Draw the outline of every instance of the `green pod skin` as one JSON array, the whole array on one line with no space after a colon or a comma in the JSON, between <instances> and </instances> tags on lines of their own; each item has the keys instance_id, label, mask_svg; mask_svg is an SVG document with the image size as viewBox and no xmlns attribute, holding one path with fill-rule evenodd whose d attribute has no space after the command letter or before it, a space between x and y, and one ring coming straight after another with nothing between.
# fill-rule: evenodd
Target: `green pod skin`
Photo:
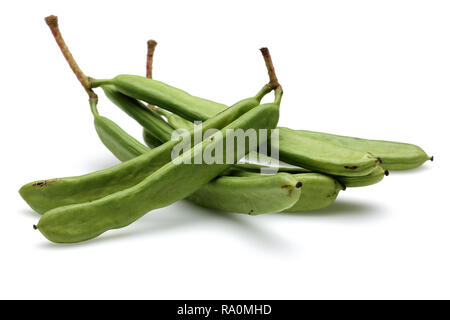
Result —
<instances>
[{"instance_id":1,"label":"green pod skin","mask_svg":"<svg viewBox=\"0 0 450 320\"><path fill-rule=\"evenodd\" d=\"M105 94L112 102L140 124L143 128L149 127L153 128L150 134L156 138L159 137L164 137L165 141L170 140L173 129L169 126L167 124L158 114L138 100L131 98L121 93L113 86L109 85L101 86Z\"/></svg>"},{"instance_id":2,"label":"green pod skin","mask_svg":"<svg viewBox=\"0 0 450 320\"><path fill-rule=\"evenodd\" d=\"M155 112L163 116L167 119L167 125L173 130L178 129L193 130L194 126L192 122L188 121L177 115L160 108L155 108ZM241 162L233 166L237 169L259 170L262 168L271 168L261 164L246 162ZM153 142L150 137L150 132L153 132L153 128L147 127L144 131L144 141L146 142L147 146L152 147ZM286 166L283 164L278 162L278 171L289 172L298 172L299 168L295 167ZM258 157L258 160L262 160L266 162L273 161L275 160L264 154L259 153L255 152L251 152L254 158ZM166 141L165 137L156 133L152 135L155 135L160 141L164 142ZM155 132L159 132L156 129Z\"/></svg>"},{"instance_id":3,"label":"green pod skin","mask_svg":"<svg viewBox=\"0 0 450 320\"><path fill-rule=\"evenodd\" d=\"M280 173L272 175L262 175L256 174L249 177L223 176L217 178L202 187L187 198L186 199L198 205L222 211L249 214L254 215L275 212L280 212L296 204L299 200L301 190L297 180L291 175L287 173ZM126 158L118 158L122 161L132 160L135 149L135 139L124 131L119 127L115 140L113 131L108 137L114 142L105 145L114 155L121 154L126 155ZM139 149L143 150L142 154L150 150L147 147L137 142L140 146Z\"/></svg>"},{"instance_id":4,"label":"green pod skin","mask_svg":"<svg viewBox=\"0 0 450 320\"><path fill-rule=\"evenodd\" d=\"M299 174L299 168L287 168L297 174L282 173L271 175L262 175L258 173L232 169L225 174L234 176L220 176L202 187L191 195L187 199L201 206L228 212L258 214L273 212L280 212L291 207L290 212L309 211L321 209L330 205L336 197L328 195L337 193L344 188L337 182L331 183L332 179L324 175L304 171L306 175ZM135 139L128 135L129 139L117 139L118 143L107 146L113 153L130 154L129 149L134 149L132 141ZM302 183L302 189L308 190L302 197L298 198L299 189L291 187L298 186L298 182ZM262 166L256 165L249 169L260 170ZM279 189L279 185L289 187ZM141 145L143 149L147 147Z\"/></svg>"},{"instance_id":5,"label":"green pod skin","mask_svg":"<svg viewBox=\"0 0 450 320\"><path fill-rule=\"evenodd\" d=\"M60 207L46 212L41 218L36 228L50 241L60 243L72 243L92 239L109 230L127 226L151 210L169 205L188 196L232 166L232 164L225 164L226 154L223 155L224 164L192 164L199 153L203 154L206 149L224 145L228 139L235 139L233 131L227 129L255 129L258 135L260 129L272 129L276 127L279 116L279 108L281 94L275 103L264 104L252 109L209 138L204 140L188 152L184 153L176 159L183 163L188 160L191 164L177 164L171 161L136 185L93 201ZM248 153L248 142L245 149L234 147L234 163Z\"/></svg>"},{"instance_id":6,"label":"green pod skin","mask_svg":"<svg viewBox=\"0 0 450 320\"><path fill-rule=\"evenodd\" d=\"M124 161L134 158L141 155L150 150L144 146L138 141L129 135L114 122L107 118L99 115L94 117L94 123L96 131L102 142L119 160ZM122 145L126 142L128 146L126 149L118 147L118 145Z\"/></svg>"},{"instance_id":7,"label":"green pod skin","mask_svg":"<svg viewBox=\"0 0 450 320\"><path fill-rule=\"evenodd\" d=\"M108 85L114 85L118 91L126 95L146 102L152 105L161 106L180 115L184 118L190 120L206 120L227 108L228 106L205 99L193 96L182 90L156 80L139 76L131 75L119 75L112 79L104 80L91 79L93 88Z\"/></svg>"},{"instance_id":8,"label":"green pod skin","mask_svg":"<svg viewBox=\"0 0 450 320\"><path fill-rule=\"evenodd\" d=\"M322 141L313 143L309 140L298 138L291 141L294 136L290 131L280 127L280 136L279 150L280 160L290 164L329 174L347 176L361 176L370 174L378 162L376 158L366 152L346 150L346 148L328 144L321 147ZM112 79L106 80L92 79L92 86L96 87L108 85L113 85L122 93L136 99L145 101L150 104L155 105L170 111L190 121L205 120L226 109L227 106L197 97L192 96L181 90L155 80L138 76L128 75L120 75ZM328 151L330 146L334 146L335 151L344 151L341 153L333 153Z\"/></svg>"},{"instance_id":9,"label":"green pod skin","mask_svg":"<svg viewBox=\"0 0 450 320\"><path fill-rule=\"evenodd\" d=\"M103 170L81 176L34 181L23 186L19 191L20 195L33 209L39 213L43 213L54 208L67 205L91 201L130 187L140 182L146 177L160 168L171 160L171 155L172 149L180 142L177 140L171 140L166 143L142 155L131 160ZM242 100L218 115L203 123L202 130L204 132L209 129L220 129L237 119L248 111L257 106L265 94L271 90L266 86L254 97ZM91 99L91 109L95 109L92 105L97 103ZM192 132L190 134L192 138Z\"/></svg>"},{"instance_id":10,"label":"green pod skin","mask_svg":"<svg viewBox=\"0 0 450 320\"><path fill-rule=\"evenodd\" d=\"M368 175L364 176L354 176L350 177L340 176L332 176L336 179L342 184L347 187L362 187L372 185L377 183L381 181L384 177L389 175L389 171L385 169L378 165L375 170Z\"/></svg>"},{"instance_id":11,"label":"green pod skin","mask_svg":"<svg viewBox=\"0 0 450 320\"><path fill-rule=\"evenodd\" d=\"M288 174L297 181L297 185L301 185L301 194L299 199L290 207L285 209L283 212L300 212L318 210L327 207L333 203L341 190L345 190L345 187L336 180L324 174L307 172L301 172L303 173L292 174ZM258 177L265 176L257 173L244 171L238 170L240 171L233 171L233 175L240 177ZM272 174L266 176L273 176Z\"/></svg>"},{"instance_id":12,"label":"green pod skin","mask_svg":"<svg viewBox=\"0 0 450 320\"><path fill-rule=\"evenodd\" d=\"M318 173L301 173L292 175L302 184L302 192L299 200L291 207L283 211L286 212L302 212L322 209L331 205L336 199L340 191L346 189L338 181L328 176Z\"/></svg>"},{"instance_id":13,"label":"green pod skin","mask_svg":"<svg viewBox=\"0 0 450 320\"><path fill-rule=\"evenodd\" d=\"M331 175L329 176L338 181L344 188L348 188L369 186L377 183L383 180L384 177L389 175L389 171L384 169L380 166L376 166L375 170L372 171L369 175L363 176L341 176ZM302 168L298 168L282 167L282 166L277 168L279 172L286 172L294 174L311 173L315 173L308 170ZM271 168L263 165L255 164L249 164L246 169L248 171L259 171L263 168ZM238 168L241 169L242 165Z\"/></svg>"},{"instance_id":14,"label":"green pod skin","mask_svg":"<svg viewBox=\"0 0 450 320\"><path fill-rule=\"evenodd\" d=\"M349 176L333 175L333 177L346 187L361 187L375 184L381 181L384 177L388 175L388 171L377 165L374 170L367 175L361 176ZM175 114L169 112L159 108L156 112L164 116L171 127L178 129L182 128L185 129L191 129L195 126L190 122ZM234 167L237 169L241 169L253 171L259 171L264 168L268 169L272 167L258 163L252 163L248 162L246 163L239 163ZM311 172L311 171L296 167L283 166L282 164L278 164L277 170L281 172L301 173ZM271 158L263 154L254 153L261 159L269 162Z\"/></svg>"},{"instance_id":15,"label":"green pod skin","mask_svg":"<svg viewBox=\"0 0 450 320\"><path fill-rule=\"evenodd\" d=\"M151 148L155 148L161 145L162 143L156 138L147 130L144 127L143 132L143 138L146 145ZM142 143L141 145L143 146Z\"/></svg>"},{"instance_id":16,"label":"green pod skin","mask_svg":"<svg viewBox=\"0 0 450 320\"><path fill-rule=\"evenodd\" d=\"M99 115L97 108L97 104L98 100L94 99L90 101L91 110L94 117L94 126L99 137L102 142L119 160L124 161L134 158L141 155L149 150L138 141L132 137L114 122L107 118ZM122 148L120 147L126 143L127 148Z\"/></svg>"},{"instance_id":17,"label":"green pod skin","mask_svg":"<svg viewBox=\"0 0 450 320\"><path fill-rule=\"evenodd\" d=\"M188 200L200 206L228 212L243 213L253 215L275 212L279 212L289 208L296 204L299 200L301 192L301 184L291 175L287 173L280 173L272 175L258 175L246 177L222 176L210 182L194 193L186 198Z\"/></svg>"},{"instance_id":18,"label":"green pod skin","mask_svg":"<svg viewBox=\"0 0 450 320\"><path fill-rule=\"evenodd\" d=\"M390 170L404 170L413 169L418 167L428 160L433 160L433 157L428 156L423 149L416 145L398 142L378 140L374 140L345 136L331 134L304 130L295 130L298 136L305 136L318 139L322 141L327 141L332 143L338 145L355 150L366 151L381 159L383 168Z\"/></svg>"},{"instance_id":19,"label":"green pod skin","mask_svg":"<svg viewBox=\"0 0 450 320\"><path fill-rule=\"evenodd\" d=\"M279 127L279 149L280 159L290 164L294 164L313 171L317 171L331 175L350 176L362 176L370 174L375 168L380 161L369 153L340 146L329 142L297 135L295 130Z\"/></svg>"},{"instance_id":20,"label":"green pod skin","mask_svg":"<svg viewBox=\"0 0 450 320\"><path fill-rule=\"evenodd\" d=\"M193 129L194 125L193 123L173 113L172 113L160 108L155 108L155 112L163 116L167 119L167 123L173 128L178 129L184 129L188 130Z\"/></svg>"}]
</instances>

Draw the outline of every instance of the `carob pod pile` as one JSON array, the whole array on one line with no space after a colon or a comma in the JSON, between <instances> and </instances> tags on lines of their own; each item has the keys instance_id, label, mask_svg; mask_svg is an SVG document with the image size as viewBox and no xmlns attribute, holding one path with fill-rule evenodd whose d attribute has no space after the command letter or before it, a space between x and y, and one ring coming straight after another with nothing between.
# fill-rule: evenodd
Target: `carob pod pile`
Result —
<instances>
[{"instance_id":1,"label":"carob pod pile","mask_svg":"<svg viewBox=\"0 0 450 320\"><path fill-rule=\"evenodd\" d=\"M347 137L325 133L277 127L280 104L283 92L276 76L268 49L261 49L269 75L270 80L255 96L239 101L231 107L195 96L152 78L153 55L156 44L153 40L148 42L146 77L131 75L121 75L105 80L89 78L81 71L67 47L59 30L57 16L48 16L46 20L64 56L88 95L96 131L102 142L122 163L109 168L81 176L40 180L26 184L19 191L26 202L42 216L35 227L51 242L70 243L92 239L109 230L127 226L151 210L163 207L182 199L186 199L204 207L230 212L245 213L253 215L274 212L295 212L316 210L329 206L346 187L360 187L380 182L389 170L404 170L418 167L427 160L433 160L418 146L403 143ZM195 164L194 159L208 150L224 147L227 141L236 139L232 130L255 129L259 145L271 137L258 135L260 129L276 129L279 134L278 153L283 163L278 163L246 142L244 149L234 146L232 161L223 153L221 163ZM145 146L109 119L100 115L97 109L98 98L92 88L101 87L109 99L144 128L144 140L149 147ZM199 129L192 122L203 121L201 135L212 128L218 131L198 142L193 137ZM181 142L190 141L190 149L173 159L173 149ZM274 102L261 104L262 98L272 90L275 94ZM177 139L172 138L173 130L185 129L185 133ZM256 158L257 162L241 161L248 152Z\"/></svg>"}]
</instances>

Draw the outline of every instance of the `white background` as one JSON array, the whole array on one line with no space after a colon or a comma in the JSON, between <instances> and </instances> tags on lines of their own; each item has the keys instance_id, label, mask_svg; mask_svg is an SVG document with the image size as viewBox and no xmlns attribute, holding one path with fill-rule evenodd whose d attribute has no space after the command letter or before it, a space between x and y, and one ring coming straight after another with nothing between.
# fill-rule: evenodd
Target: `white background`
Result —
<instances>
[{"instance_id":1,"label":"white background","mask_svg":"<svg viewBox=\"0 0 450 320\"><path fill-rule=\"evenodd\" d=\"M19 1L4 3L1 10L1 102L3 114L0 128L3 147L1 153L0 298L236 298L309 298L450 298L450 256L449 164L450 12L449 1L390 1L229 1L221 3L208 1ZM392 174L378 185L343 191L334 205L323 211L299 214L269 214L255 217L217 212L200 208L184 201L150 213L129 227L106 233L96 240L74 245L54 245L31 227L39 218L20 197L17 191L21 185L32 180L83 174L119 163L101 143L95 133L86 95L69 69L43 20L49 14L59 15L62 33L85 74L100 78L112 77L119 73L145 74L146 40L153 38L159 42L155 55L154 77L196 95L229 104L254 94L266 80L266 71L258 50L262 45L270 48L279 78L285 89L280 125L355 136L411 142L421 146L436 159L417 170ZM141 129L100 95L100 112L116 121L129 132L140 138Z\"/></svg>"}]
</instances>

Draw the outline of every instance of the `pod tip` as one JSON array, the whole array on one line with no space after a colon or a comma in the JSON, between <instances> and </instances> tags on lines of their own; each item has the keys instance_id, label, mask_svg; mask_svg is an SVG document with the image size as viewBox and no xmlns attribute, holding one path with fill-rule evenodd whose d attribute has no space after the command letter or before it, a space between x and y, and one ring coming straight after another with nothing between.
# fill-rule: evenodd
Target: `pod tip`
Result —
<instances>
[{"instance_id":1,"label":"pod tip","mask_svg":"<svg viewBox=\"0 0 450 320\"><path fill-rule=\"evenodd\" d=\"M58 17L54 15L50 15L45 18L45 21L49 27L57 27L58 25Z\"/></svg>"},{"instance_id":2,"label":"pod tip","mask_svg":"<svg viewBox=\"0 0 450 320\"><path fill-rule=\"evenodd\" d=\"M385 176L389 176L389 171L387 170L385 170L384 173Z\"/></svg>"},{"instance_id":3,"label":"pod tip","mask_svg":"<svg viewBox=\"0 0 450 320\"><path fill-rule=\"evenodd\" d=\"M297 181L296 188L301 188L303 184L301 184L303 183L299 181L298 183Z\"/></svg>"},{"instance_id":4,"label":"pod tip","mask_svg":"<svg viewBox=\"0 0 450 320\"><path fill-rule=\"evenodd\" d=\"M433 163L434 159L434 156L431 156L430 158L430 162L431 160Z\"/></svg>"},{"instance_id":5,"label":"pod tip","mask_svg":"<svg viewBox=\"0 0 450 320\"><path fill-rule=\"evenodd\" d=\"M33 229L36 230L38 229L37 225L33 225Z\"/></svg>"},{"instance_id":6,"label":"pod tip","mask_svg":"<svg viewBox=\"0 0 450 320\"><path fill-rule=\"evenodd\" d=\"M342 191L345 191L347 188L347 186L343 185L342 186Z\"/></svg>"},{"instance_id":7,"label":"pod tip","mask_svg":"<svg viewBox=\"0 0 450 320\"><path fill-rule=\"evenodd\" d=\"M383 163L382 159L379 157L377 157L377 159L380 164Z\"/></svg>"}]
</instances>

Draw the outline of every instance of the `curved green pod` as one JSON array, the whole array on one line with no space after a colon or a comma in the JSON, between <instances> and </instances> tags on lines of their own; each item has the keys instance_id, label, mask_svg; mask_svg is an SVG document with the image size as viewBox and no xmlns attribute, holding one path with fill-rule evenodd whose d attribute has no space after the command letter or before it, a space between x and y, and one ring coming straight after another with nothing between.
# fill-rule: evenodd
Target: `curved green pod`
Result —
<instances>
[{"instance_id":1,"label":"curved green pod","mask_svg":"<svg viewBox=\"0 0 450 320\"><path fill-rule=\"evenodd\" d=\"M197 155L203 155L207 148L215 149L216 146L224 146L229 139L235 139L234 129L256 129L256 135L260 129L272 129L276 127L279 116L279 108L280 96L274 103L264 104L250 110L213 135L180 156L175 161L171 161L137 184L133 186L93 201L60 207L50 210L43 215L36 227L49 241L60 243L72 243L92 239L109 230L124 227L135 221L149 211L166 206L188 196L233 165L224 163L228 157L224 152L223 157L224 164L193 164ZM248 152L249 145L247 140L245 148L239 148L235 145L233 159L235 163Z\"/></svg>"},{"instance_id":2,"label":"curved green pod","mask_svg":"<svg viewBox=\"0 0 450 320\"><path fill-rule=\"evenodd\" d=\"M288 163L298 165L304 168L314 171L319 171L330 175L353 176L361 176L370 174L379 162L379 160L369 153L344 147L331 143L307 137L297 135L295 131L289 128L279 127L279 147L280 159Z\"/></svg>"},{"instance_id":3,"label":"curved green pod","mask_svg":"<svg viewBox=\"0 0 450 320\"><path fill-rule=\"evenodd\" d=\"M94 117L94 123L96 131L102 142L107 148L113 152L113 153L119 160L124 161L134 158L141 155L149 150L138 141L132 137L131 137L121 128L114 122L107 118L99 115ZM125 143L124 139L129 146L129 147L125 149L116 146Z\"/></svg>"},{"instance_id":4,"label":"curved green pod","mask_svg":"<svg viewBox=\"0 0 450 320\"><path fill-rule=\"evenodd\" d=\"M329 176L320 173L304 172L299 173L284 173L288 174L297 181L297 185L301 185L301 194L299 199L290 207L285 209L284 212L300 212L318 210L327 207L333 203L341 190L345 190L345 186L341 185L338 181ZM255 177L274 176L273 174L263 175L256 173L239 170L232 173L239 177Z\"/></svg>"},{"instance_id":5,"label":"curved green pod","mask_svg":"<svg viewBox=\"0 0 450 320\"><path fill-rule=\"evenodd\" d=\"M119 92L114 86L108 85L104 85L102 88L105 94L113 103L138 122L142 127L151 127L153 132L149 133L156 138L159 137L164 137L165 141L170 140L173 129L169 126L167 124L158 114L141 102L135 99L129 97Z\"/></svg>"},{"instance_id":6,"label":"curved green pod","mask_svg":"<svg viewBox=\"0 0 450 320\"><path fill-rule=\"evenodd\" d=\"M185 129L189 130L193 128L194 124L191 122L173 113L167 111L163 109L155 107L155 112L163 116L167 119L167 123L172 127L178 129ZM153 132L153 127L152 130Z\"/></svg>"},{"instance_id":7,"label":"curved green pod","mask_svg":"<svg viewBox=\"0 0 450 320\"><path fill-rule=\"evenodd\" d=\"M389 175L389 171L385 169L378 165L375 170L368 175L364 176L354 176L350 177L342 176L332 176L337 180L346 187L362 187L372 185L377 183L381 181L384 177Z\"/></svg>"},{"instance_id":8,"label":"curved green pod","mask_svg":"<svg viewBox=\"0 0 450 320\"><path fill-rule=\"evenodd\" d=\"M329 206L335 201L340 191L345 189L341 184L331 177L318 173L300 173L293 175L297 181L302 182L302 192L299 200L291 207L283 211L286 212L300 212L318 210Z\"/></svg>"},{"instance_id":9,"label":"curved green pod","mask_svg":"<svg viewBox=\"0 0 450 320\"><path fill-rule=\"evenodd\" d=\"M290 168L292 173L282 173L270 175L262 175L258 173L239 170L233 170L226 174L231 176L220 176L202 187L191 195L187 199L201 206L229 212L258 214L272 212L280 212L289 208L289 212L311 211L324 208L332 204L336 197L329 196L342 190L343 186L329 177L318 173L305 172L299 173L298 169ZM134 138L127 134L129 139L118 138L116 144L106 145L113 154L130 154L129 149L134 150L133 143ZM290 191L294 185L298 188L298 182L302 182L302 190L306 190L302 197L297 197L298 190ZM260 165L255 165L249 169L261 169ZM291 187L278 188L279 185L289 185ZM142 149L148 148L141 144Z\"/></svg>"},{"instance_id":10,"label":"curved green pod","mask_svg":"<svg viewBox=\"0 0 450 320\"><path fill-rule=\"evenodd\" d=\"M279 173L271 175L257 175L245 177L227 176L223 176L216 178L188 197L186 199L200 206L228 212L245 213L252 215L275 212L279 212L289 208L296 204L299 200L302 185L295 179L293 175L286 173Z\"/></svg>"},{"instance_id":11,"label":"curved green pod","mask_svg":"<svg viewBox=\"0 0 450 320\"><path fill-rule=\"evenodd\" d=\"M330 175L337 180L346 187L361 187L375 184L381 181L388 172L378 165L374 169L373 171L366 175L358 176L360 175L352 176ZM193 124L177 115L158 108L157 112L165 117L168 123L173 128L182 129L189 129L193 128ZM330 149L330 153L348 153L353 153L352 149L349 148L337 146L331 143L331 147L327 142L318 144L317 141L313 140L308 137L303 137L303 140L316 147L321 148L325 147ZM266 165L259 163L254 163L247 162L243 163L239 163L234 167L237 169L241 169L253 171L270 168ZM279 164L277 168L280 172L302 173L311 172L311 171L303 168L286 166ZM265 162L270 161L271 158L263 154L260 154L253 152L257 156L262 158ZM357 157L363 156L360 152L356 152ZM284 134L285 137L288 134Z\"/></svg>"},{"instance_id":12,"label":"curved green pod","mask_svg":"<svg viewBox=\"0 0 450 320\"><path fill-rule=\"evenodd\" d=\"M291 212L311 211L324 208L332 204L338 193L343 188L340 184L329 177L318 173L299 173L295 170L296 174L282 173L267 175L239 170L233 170L225 176L218 177L202 187L186 199L198 205L222 211L249 214L259 214L273 212L280 212L287 209ZM118 132L117 143L106 146L114 154L130 154L129 149L134 150L133 142L134 138L127 134L128 140L120 134L123 130ZM300 198L301 189L307 191ZM251 169L261 169L260 165ZM300 182L303 188L298 189ZM142 150L147 146L141 145Z\"/></svg>"},{"instance_id":13,"label":"curved green pod","mask_svg":"<svg viewBox=\"0 0 450 320\"><path fill-rule=\"evenodd\" d=\"M29 183L23 186L19 191L23 199L38 213L42 213L57 207L94 200L124 189L136 184L152 173L171 161L171 155L173 148L180 142L177 140L171 140L166 143L142 155L107 169L81 176L40 180ZM220 129L239 118L239 117L258 105L262 97L261 91L254 97L242 100L218 115L203 123L202 133L209 129ZM98 103L91 99L91 107L95 116L95 109L92 105ZM262 89L267 91L266 86ZM192 138L192 130L190 134Z\"/></svg>"},{"instance_id":14,"label":"curved green pod","mask_svg":"<svg viewBox=\"0 0 450 320\"><path fill-rule=\"evenodd\" d=\"M182 90L171 86L165 83L149 78L133 75L119 75L112 79L102 80L92 79L92 87L96 87L108 85L113 85L122 93L133 98L144 101L152 105L161 106L180 115L184 118L190 120L205 120L213 116L227 108L228 106L205 99L193 96Z\"/></svg>"},{"instance_id":15,"label":"curved green pod","mask_svg":"<svg viewBox=\"0 0 450 320\"><path fill-rule=\"evenodd\" d=\"M106 80L100 80L92 79L92 86L96 87L108 85L114 85L117 90L126 95L170 111L186 119L191 121L208 119L226 109L226 105L212 102L208 100L192 96L184 91L170 86L162 82L143 77L130 75L119 75L112 79ZM317 146L306 143L305 139L297 139L291 141L292 136L289 131L280 129L280 137L279 150L280 160L290 164L326 173L347 176L367 175L374 169L377 163L376 159L366 152L347 151L340 157L339 153L335 154L327 151L326 147L321 148ZM152 128L148 127L146 128L152 131ZM336 145L334 149L340 149ZM350 156L346 160L344 156ZM341 150L346 149L341 147Z\"/></svg>"},{"instance_id":16,"label":"curved green pod","mask_svg":"<svg viewBox=\"0 0 450 320\"><path fill-rule=\"evenodd\" d=\"M425 162L429 160L433 160L433 157L428 156L423 149L416 145L412 144L390 141L365 139L354 137L344 136L326 133L303 130L295 130L296 134L303 137L309 137L324 141L330 142L337 145L355 150L369 152L381 159L383 168L390 170L403 170L412 169L420 166Z\"/></svg>"},{"instance_id":17,"label":"curved green pod","mask_svg":"<svg viewBox=\"0 0 450 320\"><path fill-rule=\"evenodd\" d=\"M146 145L151 148L155 148L161 145L162 143L156 138L152 135L151 135L149 131L144 128L143 131L143 138Z\"/></svg>"}]
</instances>

